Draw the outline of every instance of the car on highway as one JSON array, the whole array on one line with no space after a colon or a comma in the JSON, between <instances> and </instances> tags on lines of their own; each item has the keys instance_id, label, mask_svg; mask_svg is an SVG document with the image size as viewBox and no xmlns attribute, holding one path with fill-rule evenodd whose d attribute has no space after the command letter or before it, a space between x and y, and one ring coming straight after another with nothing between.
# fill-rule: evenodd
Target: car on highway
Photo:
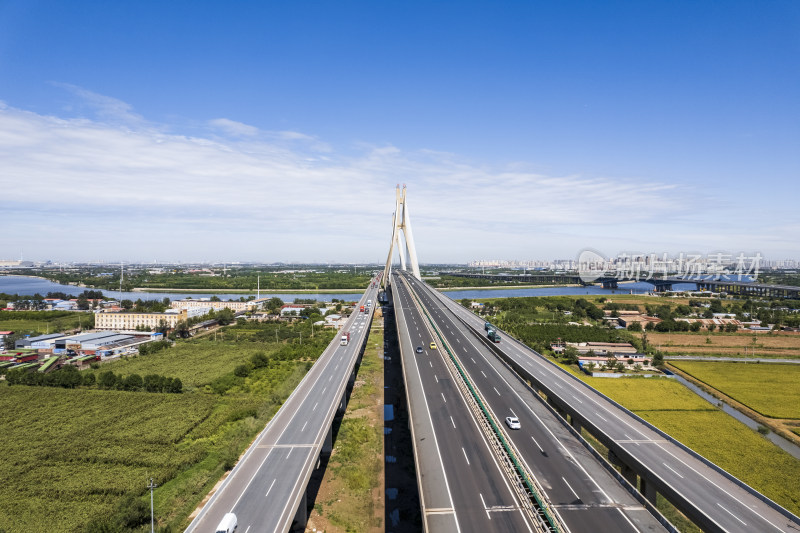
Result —
<instances>
[{"instance_id":1,"label":"car on highway","mask_svg":"<svg viewBox=\"0 0 800 533\"><path fill-rule=\"evenodd\" d=\"M437 346L435 342L431 342L430 345L430 349L434 350L437 349Z\"/></svg>"},{"instance_id":2,"label":"car on highway","mask_svg":"<svg viewBox=\"0 0 800 533\"><path fill-rule=\"evenodd\" d=\"M416 353L423 353L423 348L421 346L417 346L419 347L416 347Z\"/></svg>"},{"instance_id":3,"label":"car on highway","mask_svg":"<svg viewBox=\"0 0 800 533\"><path fill-rule=\"evenodd\" d=\"M505 420L506 423L510 429L520 429L521 425L518 418L516 417L506 417Z\"/></svg>"}]
</instances>

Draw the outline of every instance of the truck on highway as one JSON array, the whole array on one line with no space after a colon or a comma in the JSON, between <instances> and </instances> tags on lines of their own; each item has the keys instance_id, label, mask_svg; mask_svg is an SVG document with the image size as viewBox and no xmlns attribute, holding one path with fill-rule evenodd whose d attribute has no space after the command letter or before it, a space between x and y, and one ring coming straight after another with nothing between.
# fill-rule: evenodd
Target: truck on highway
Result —
<instances>
[{"instance_id":1,"label":"truck on highway","mask_svg":"<svg viewBox=\"0 0 800 533\"><path fill-rule=\"evenodd\" d=\"M216 529L216 533L233 533L236 529L238 525L237 518L234 513L226 513L223 517L220 523Z\"/></svg>"},{"instance_id":2,"label":"truck on highway","mask_svg":"<svg viewBox=\"0 0 800 533\"><path fill-rule=\"evenodd\" d=\"M492 327L491 323L487 322L485 322L484 327L484 329L488 332Z\"/></svg>"},{"instance_id":3,"label":"truck on highway","mask_svg":"<svg viewBox=\"0 0 800 533\"><path fill-rule=\"evenodd\" d=\"M348 344L350 340L350 332L345 332L341 334L340 344L343 346L349 345Z\"/></svg>"},{"instance_id":4,"label":"truck on highway","mask_svg":"<svg viewBox=\"0 0 800 533\"><path fill-rule=\"evenodd\" d=\"M369 308L372 306L372 300L370 299L371 300L367 300L366 307Z\"/></svg>"},{"instance_id":5,"label":"truck on highway","mask_svg":"<svg viewBox=\"0 0 800 533\"><path fill-rule=\"evenodd\" d=\"M500 336L496 332L494 329L488 329L487 333L487 337L491 340L496 343L500 343Z\"/></svg>"},{"instance_id":6,"label":"truck on highway","mask_svg":"<svg viewBox=\"0 0 800 533\"><path fill-rule=\"evenodd\" d=\"M365 313L365 306L361 305L363 306L360 306L360 311L361 313Z\"/></svg>"}]
</instances>

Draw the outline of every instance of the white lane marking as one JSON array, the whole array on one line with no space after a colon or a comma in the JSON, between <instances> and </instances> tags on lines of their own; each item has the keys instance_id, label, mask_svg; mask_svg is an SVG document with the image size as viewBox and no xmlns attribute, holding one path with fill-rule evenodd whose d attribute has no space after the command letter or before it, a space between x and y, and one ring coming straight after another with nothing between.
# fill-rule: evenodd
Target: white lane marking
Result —
<instances>
[{"instance_id":1,"label":"white lane marking","mask_svg":"<svg viewBox=\"0 0 800 533\"><path fill-rule=\"evenodd\" d=\"M662 463L663 465L674 473L679 477L682 479L685 477L679 473L668 465L667 463L663 462Z\"/></svg>"},{"instance_id":2,"label":"white lane marking","mask_svg":"<svg viewBox=\"0 0 800 533\"><path fill-rule=\"evenodd\" d=\"M747 524L735 515L730 511L717 502L717 506L718 506L725 511L742 524L742 525L747 526Z\"/></svg>"},{"instance_id":3,"label":"white lane marking","mask_svg":"<svg viewBox=\"0 0 800 533\"><path fill-rule=\"evenodd\" d=\"M303 425L301 429L301 433L304 430L308 422L307 420Z\"/></svg>"},{"instance_id":4,"label":"white lane marking","mask_svg":"<svg viewBox=\"0 0 800 533\"><path fill-rule=\"evenodd\" d=\"M452 416L450 416L451 422L453 426L453 427L455 430L456 426L455 424Z\"/></svg>"},{"instance_id":5,"label":"white lane marking","mask_svg":"<svg viewBox=\"0 0 800 533\"><path fill-rule=\"evenodd\" d=\"M433 362L429 361L429 364L432 369L432 363Z\"/></svg>"},{"instance_id":6,"label":"white lane marking","mask_svg":"<svg viewBox=\"0 0 800 533\"><path fill-rule=\"evenodd\" d=\"M575 396L573 394L572 396L577 402L582 404L583 402Z\"/></svg>"},{"instance_id":7,"label":"white lane marking","mask_svg":"<svg viewBox=\"0 0 800 533\"><path fill-rule=\"evenodd\" d=\"M265 497L268 496L268 495L272 489L276 481L276 479L273 479L273 481L270 486L268 490L265 495Z\"/></svg>"},{"instance_id":8,"label":"white lane marking","mask_svg":"<svg viewBox=\"0 0 800 533\"><path fill-rule=\"evenodd\" d=\"M501 396L501 393L496 389L498 388L494 387L493 388L498 395L499 396Z\"/></svg>"},{"instance_id":9,"label":"white lane marking","mask_svg":"<svg viewBox=\"0 0 800 533\"><path fill-rule=\"evenodd\" d=\"M482 502L482 504L489 520L491 520L491 516L487 507L485 503L485 501L482 495L482 493L479 493L480 498Z\"/></svg>"},{"instance_id":10,"label":"white lane marking","mask_svg":"<svg viewBox=\"0 0 800 533\"><path fill-rule=\"evenodd\" d=\"M249 524L247 528L245 531L245 533L249 533L248 532L251 526Z\"/></svg>"},{"instance_id":11,"label":"white lane marking","mask_svg":"<svg viewBox=\"0 0 800 533\"><path fill-rule=\"evenodd\" d=\"M576 499L580 499L580 498L573 488L571 486L563 476L562 475L562 479L569 489L572 492Z\"/></svg>"},{"instance_id":12,"label":"white lane marking","mask_svg":"<svg viewBox=\"0 0 800 533\"><path fill-rule=\"evenodd\" d=\"M485 379L486 378L487 378L486 374L481 370L481 372Z\"/></svg>"},{"instance_id":13,"label":"white lane marking","mask_svg":"<svg viewBox=\"0 0 800 533\"><path fill-rule=\"evenodd\" d=\"M470 359L471 359L473 363L477 364L475 360L473 359L475 358L470 357Z\"/></svg>"},{"instance_id":14,"label":"white lane marking","mask_svg":"<svg viewBox=\"0 0 800 533\"><path fill-rule=\"evenodd\" d=\"M446 398L445 398L443 393L440 393L442 397L444 402L446 403Z\"/></svg>"},{"instance_id":15,"label":"white lane marking","mask_svg":"<svg viewBox=\"0 0 800 533\"><path fill-rule=\"evenodd\" d=\"M323 387L322 393L323 395L326 390L327 388L327 385L324 389Z\"/></svg>"},{"instance_id":16,"label":"white lane marking","mask_svg":"<svg viewBox=\"0 0 800 533\"><path fill-rule=\"evenodd\" d=\"M435 375L435 379L437 383L439 382L438 377L439 376Z\"/></svg>"},{"instance_id":17,"label":"white lane marking","mask_svg":"<svg viewBox=\"0 0 800 533\"><path fill-rule=\"evenodd\" d=\"M563 389L563 388L559 383L555 382L553 382L555 386L556 386L561 389Z\"/></svg>"},{"instance_id":18,"label":"white lane marking","mask_svg":"<svg viewBox=\"0 0 800 533\"><path fill-rule=\"evenodd\" d=\"M513 409L509 409L513 416L515 417L517 416L515 412L514 413Z\"/></svg>"},{"instance_id":19,"label":"white lane marking","mask_svg":"<svg viewBox=\"0 0 800 533\"><path fill-rule=\"evenodd\" d=\"M544 451L543 449L536 439L531 435L531 439L532 439L539 449L541 453L544 453Z\"/></svg>"},{"instance_id":20,"label":"white lane marking","mask_svg":"<svg viewBox=\"0 0 800 533\"><path fill-rule=\"evenodd\" d=\"M464 453L465 459L468 465L470 465L470 462L467 455L465 450L463 446L462 448L462 452Z\"/></svg>"},{"instance_id":21,"label":"white lane marking","mask_svg":"<svg viewBox=\"0 0 800 533\"><path fill-rule=\"evenodd\" d=\"M330 376L328 380L330 382L331 381L333 376Z\"/></svg>"},{"instance_id":22,"label":"white lane marking","mask_svg":"<svg viewBox=\"0 0 800 533\"><path fill-rule=\"evenodd\" d=\"M625 437L629 440L633 440L628 434L624 434ZM641 445L637 442L633 443L638 446L640 446Z\"/></svg>"},{"instance_id":23,"label":"white lane marking","mask_svg":"<svg viewBox=\"0 0 800 533\"><path fill-rule=\"evenodd\" d=\"M596 416L602 420L606 422L607 422L609 421L600 415L596 413L595 414Z\"/></svg>"},{"instance_id":24,"label":"white lane marking","mask_svg":"<svg viewBox=\"0 0 800 533\"><path fill-rule=\"evenodd\" d=\"M312 409L312 411L315 411L318 405L318 401L317 403L315 403Z\"/></svg>"},{"instance_id":25,"label":"white lane marking","mask_svg":"<svg viewBox=\"0 0 800 533\"><path fill-rule=\"evenodd\" d=\"M288 453L287 454L286 458L287 460L290 456L293 450L293 448L290 448Z\"/></svg>"}]
</instances>

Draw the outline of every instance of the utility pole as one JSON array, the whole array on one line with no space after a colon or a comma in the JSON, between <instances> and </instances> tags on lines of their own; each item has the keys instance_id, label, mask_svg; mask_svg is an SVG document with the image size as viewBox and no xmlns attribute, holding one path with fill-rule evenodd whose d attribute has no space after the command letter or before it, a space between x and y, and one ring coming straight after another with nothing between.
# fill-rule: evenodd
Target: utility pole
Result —
<instances>
[{"instance_id":1,"label":"utility pole","mask_svg":"<svg viewBox=\"0 0 800 533\"><path fill-rule=\"evenodd\" d=\"M150 478L147 488L150 489L151 503L151 533L154 533L154 517L153 496L153 491L158 485L154 483L152 478Z\"/></svg>"}]
</instances>

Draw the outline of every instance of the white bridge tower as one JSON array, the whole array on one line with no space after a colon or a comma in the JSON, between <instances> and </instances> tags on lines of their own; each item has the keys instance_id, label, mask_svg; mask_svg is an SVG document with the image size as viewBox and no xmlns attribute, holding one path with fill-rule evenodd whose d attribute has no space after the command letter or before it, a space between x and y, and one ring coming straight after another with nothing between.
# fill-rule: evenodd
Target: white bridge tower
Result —
<instances>
[{"instance_id":1,"label":"white bridge tower","mask_svg":"<svg viewBox=\"0 0 800 533\"><path fill-rule=\"evenodd\" d=\"M405 270L407 267L407 263L410 263L411 271L416 278L420 280L420 274L408 209L406 195L406 187L404 184L402 190L398 184L396 190L396 204L395 211L393 215L393 227L391 243L383 278L383 286L390 284L389 278L391 273L391 268L394 249L397 245L401 268ZM400 234L401 229L403 233L403 238L401 241Z\"/></svg>"}]
</instances>

